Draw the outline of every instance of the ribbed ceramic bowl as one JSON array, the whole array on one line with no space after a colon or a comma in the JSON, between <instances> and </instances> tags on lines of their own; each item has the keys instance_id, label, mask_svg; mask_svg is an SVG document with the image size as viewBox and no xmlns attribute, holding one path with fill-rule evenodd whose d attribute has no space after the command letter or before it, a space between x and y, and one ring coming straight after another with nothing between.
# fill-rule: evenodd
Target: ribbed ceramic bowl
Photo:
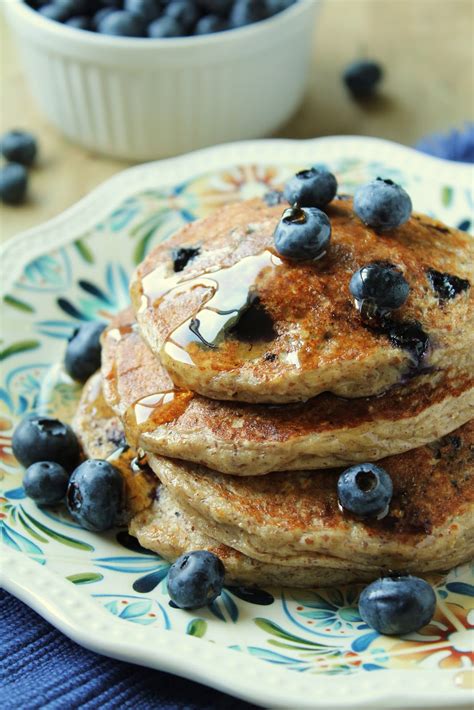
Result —
<instances>
[{"instance_id":1,"label":"ribbed ceramic bowl","mask_svg":"<svg viewBox=\"0 0 474 710\"><path fill-rule=\"evenodd\" d=\"M15 35L31 90L43 112L67 136L87 148L118 157L134 160L146 160L185 152L208 145L269 134L289 117L302 98L307 80L312 40L319 0L300 0L288 9L265 21L236 30L205 36L159 40L113 37L77 30L47 19L31 9L21 0L9 0L3 4L10 25Z\"/></svg>"}]
</instances>

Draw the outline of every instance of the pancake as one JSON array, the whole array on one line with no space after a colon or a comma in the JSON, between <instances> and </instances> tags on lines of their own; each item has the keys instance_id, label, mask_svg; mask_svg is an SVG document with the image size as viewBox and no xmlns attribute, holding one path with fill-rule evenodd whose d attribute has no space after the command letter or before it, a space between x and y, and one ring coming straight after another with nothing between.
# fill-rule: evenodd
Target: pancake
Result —
<instances>
[{"instance_id":1,"label":"pancake","mask_svg":"<svg viewBox=\"0 0 474 710\"><path fill-rule=\"evenodd\" d=\"M428 368L472 371L474 364L474 295L470 285L473 279L474 243L470 236L417 213L404 225L389 233L380 233L364 225L352 211L352 200L335 200L327 209L332 225L332 239L327 254L317 261L301 263L285 261L274 251L273 233L283 211L283 205L268 206L261 198L227 206L204 219L184 227L171 240L157 246L137 268L131 283L132 302L143 338L168 371L176 386L216 399L266 403L300 402L326 391L349 398L380 394L395 384ZM355 270L372 261L388 261L401 269L411 289L407 302L379 327L366 326L349 293L349 281Z\"/></svg>"},{"instance_id":2,"label":"pancake","mask_svg":"<svg viewBox=\"0 0 474 710\"><path fill-rule=\"evenodd\" d=\"M457 428L474 416L474 377L451 371L428 373L381 396L346 400L327 393L303 403L278 406L215 401L183 390L176 390L166 371L142 340L128 313L124 313L102 336L102 368L105 400L124 422L128 442L157 454L199 463L224 473L246 476L254 476L280 470L316 469L378 459L424 445Z\"/></svg>"},{"instance_id":3,"label":"pancake","mask_svg":"<svg viewBox=\"0 0 474 710\"><path fill-rule=\"evenodd\" d=\"M384 459L381 464L392 478L394 492L388 513L382 520L364 520L340 511L337 499L337 477L341 470L274 474L270 476L245 479L225 476L200 466L148 454L149 464L174 497L194 509L209 535L255 559L285 566L323 566L347 568L390 570L418 573L446 569L469 560L474 554L474 420L447 436L435 442L403 454Z\"/></svg>"}]
</instances>

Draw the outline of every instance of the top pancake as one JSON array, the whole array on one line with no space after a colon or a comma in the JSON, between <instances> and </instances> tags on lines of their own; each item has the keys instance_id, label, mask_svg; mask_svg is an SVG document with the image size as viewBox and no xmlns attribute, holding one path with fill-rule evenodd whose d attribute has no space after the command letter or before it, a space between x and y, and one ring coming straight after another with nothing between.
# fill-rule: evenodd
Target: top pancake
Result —
<instances>
[{"instance_id":1,"label":"top pancake","mask_svg":"<svg viewBox=\"0 0 474 710\"><path fill-rule=\"evenodd\" d=\"M168 371L175 384L214 399L269 403L302 401L327 390L347 398L379 394L418 369L443 368L448 364L468 371L474 358L473 289L467 288L450 300L441 300L427 277L430 269L472 281L474 254L471 237L422 215L414 215L407 224L389 233L379 233L364 225L352 211L352 200L336 200L326 209L332 224L332 240L326 256L315 262L296 263L282 260L274 251L273 234L284 206L267 206L263 200L255 199L225 207L205 219L184 227L171 240L156 247L137 269L131 283L132 302L142 335ZM366 263L387 260L401 269L411 288L407 302L393 314L394 328L415 321L429 339L428 350L420 363L409 349L397 347L388 335L365 326L349 292L349 281L354 272ZM199 249L199 253L175 274L172 255L177 248Z\"/></svg>"}]
</instances>

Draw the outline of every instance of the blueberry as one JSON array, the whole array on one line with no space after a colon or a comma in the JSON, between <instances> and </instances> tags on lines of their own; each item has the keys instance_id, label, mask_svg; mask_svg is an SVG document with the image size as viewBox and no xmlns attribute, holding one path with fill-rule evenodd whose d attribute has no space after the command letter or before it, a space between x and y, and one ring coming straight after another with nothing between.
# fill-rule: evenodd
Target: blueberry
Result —
<instances>
[{"instance_id":1,"label":"blueberry","mask_svg":"<svg viewBox=\"0 0 474 710\"><path fill-rule=\"evenodd\" d=\"M71 17L71 10L66 6L59 5L55 3L51 3L42 6L38 12L45 17L51 20L59 22L64 22Z\"/></svg>"},{"instance_id":2,"label":"blueberry","mask_svg":"<svg viewBox=\"0 0 474 710\"><path fill-rule=\"evenodd\" d=\"M412 209L411 199L404 189L391 180L378 178L358 188L355 192L353 206L355 212L365 224L376 229L385 230L395 229L409 220Z\"/></svg>"},{"instance_id":3,"label":"blueberry","mask_svg":"<svg viewBox=\"0 0 474 710\"><path fill-rule=\"evenodd\" d=\"M350 64L345 70L343 75L343 79L348 89L355 98L367 98L372 95L383 76L383 71L381 67L377 62L370 60L359 60Z\"/></svg>"},{"instance_id":4,"label":"blueberry","mask_svg":"<svg viewBox=\"0 0 474 710\"><path fill-rule=\"evenodd\" d=\"M470 281L445 272L440 272L431 268L427 272L428 281L437 295L440 301L443 302L454 298L459 294L470 289Z\"/></svg>"},{"instance_id":5,"label":"blueberry","mask_svg":"<svg viewBox=\"0 0 474 710\"><path fill-rule=\"evenodd\" d=\"M267 6L269 15L272 16L287 9L294 4L295 4L296 0L267 0Z\"/></svg>"},{"instance_id":6,"label":"blueberry","mask_svg":"<svg viewBox=\"0 0 474 710\"><path fill-rule=\"evenodd\" d=\"M331 226L327 215L318 209L312 207L306 208L292 207L284 211L283 215L274 232L275 245L279 254L290 259L299 260L313 260L322 257L328 248L331 235Z\"/></svg>"},{"instance_id":7,"label":"blueberry","mask_svg":"<svg viewBox=\"0 0 474 710\"><path fill-rule=\"evenodd\" d=\"M382 468L371 463L364 463L355 465L345 470L339 477L337 486L339 503L343 510L356 515L366 517L382 517L387 513L393 492L393 485L389 474Z\"/></svg>"},{"instance_id":8,"label":"blueberry","mask_svg":"<svg viewBox=\"0 0 474 710\"><path fill-rule=\"evenodd\" d=\"M10 163L0 168L0 200L7 204L16 205L22 203L25 198L27 188L28 178L27 172L24 166L17 163Z\"/></svg>"},{"instance_id":9,"label":"blueberry","mask_svg":"<svg viewBox=\"0 0 474 710\"><path fill-rule=\"evenodd\" d=\"M149 24L147 32L149 38L170 38L183 36L185 33L179 22L171 17L163 16L150 24Z\"/></svg>"},{"instance_id":10,"label":"blueberry","mask_svg":"<svg viewBox=\"0 0 474 710\"><path fill-rule=\"evenodd\" d=\"M433 617L436 606L436 598L433 589L425 580L412 576L401 576L399 577L386 577L377 580L364 589L359 600L359 611L362 618L366 623L379 633L389 635L401 635L417 631L430 622Z\"/></svg>"},{"instance_id":11,"label":"blueberry","mask_svg":"<svg viewBox=\"0 0 474 710\"><path fill-rule=\"evenodd\" d=\"M216 599L221 594L225 572L224 565L218 557L209 551L193 551L183 555L176 560L169 570L167 583L169 596L178 607L188 609L203 607Z\"/></svg>"},{"instance_id":12,"label":"blueberry","mask_svg":"<svg viewBox=\"0 0 474 710\"><path fill-rule=\"evenodd\" d=\"M278 190L272 190L263 195L262 200L269 206L275 206L286 201L282 192Z\"/></svg>"},{"instance_id":13,"label":"blueberry","mask_svg":"<svg viewBox=\"0 0 474 710\"><path fill-rule=\"evenodd\" d=\"M19 130L11 130L4 134L0 139L0 151L7 161L19 163L25 166L31 166L36 158L37 152L37 142L33 135L25 131Z\"/></svg>"},{"instance_id":14,"label":"blueberry","mask_svg":"<svg viewBox=\"0 0 474 710\"><path fill-rule=\"evenodd\" d=\"M48 461L58 463L69 471L78 463L80 452L79 444L75 435L71 428L58 420L34 414L27 416L19 423L14 432L12 440L12 446L13 454L24 467L28 467L32 464L41 461Z\"/></svg>"},{"instance_id":15,"label":"blueberry","mask_svg":"<svg viewBox=\"0 0 474 710\"><path fill-rule=\"evenodd\" d=\"M64 363L66 371L72 378L80 382L84 382L99 369L101 362L101 348L100 337L106 325L101 322L88 322L83 324L75 330L69 340L66 350Z\"/></svg>"},{"instance_id":16,"label":"blueberry","mask_svg":"<svg viewBox=\"0 0 474 710\"><path fill-rule=\"evenodd\" d=\"M100 4L108 8L122 9L123 7L123 0L100 0Z\"/></svg>"},{"instance_id":17,"label":"blueberry","mask_svg":"<svg viewBox=\"0 0 474 710\"><path fill-rule=\"evenodd\" d=\"M141 17L146 23L151 22L159 17L161 10L161 6L159 0L124 0L124 10Z\"/></svg>"},{"instance_id":18,"label":"blueberry","mask_svg":"<svg viewBox=\"0 0 474 710\"><path fill-rule=\"evenodd\" d=\"M337 182L335 176L322 165L316 165L309 169L300 171L287 182L284 189L284 196L290 204L298 203L301 207L315 207L322 208L328 204L335 197L337 190Z\"/></svg>"},{"instance_id":19,"label":"blueberry","mask_svg":"<svg viewBox=\"0 0 474 710\"><path fill-rule=\"evenodd\" d=\"M103 19L109 15L115 12L114 8L110 7L104 7L94 14L91 21L92 28L97 31L98 31L99 26Z\"/></svg>"},{"instance_id":20,"label":"blueberry","mask_svg":"<svg viewBox=\"0 0 474 710\"><path fill-rule=\"evenodd\" d=\"M77 16L71 18L67 20L65 24L70 27L83 30L90 31L92 27L91 19L86 16Z\"/></svg>"},{"instance_id":21,"label":"blueberry","mask_svg":"<svg viewBox=\"0 0 474 710\"><path fill-rule=\"evenodd\" d=\"M114 36L135 37L143 37L145 34L145 26L141 18L126 11L115 11L104 16L99 23L98 27L98 31L103 34Z\"/></svg>"},{"instance_id":22,"label":"blueberry","mask_svg":"<svg viewBox=\"0 0 474 710\"><path fill-rule=\"evenodd\" d=\"M183 271L187 264L200 254L200 247L179 247L172 250L171 256L173 263L173 269L175 273Z\"/></svg>"},{"instance_id":23,"label":"blueberry","mask_svg":"<svg viewBox=\"0 0 474 710\"><path fill-rule=\"evenodd\" d=\"M408 298L410 288L401 271L395 266L388 262L373 262L364 266L353 274L349 286L350 292L358 302L369 301L379 309L396 309L402 306Z\"/></svg>"},{"instance_id":24,"label":"blueberry","mask_svg":"<svg viewBox=\"0 0 474 710\"><path fill-rule=\"evenodd\" d=\"M71 515L80 526L91 531L101 531L111 528L117 520L121 505L123 484L122 477L118 469L106 460L88 459L72 472L66 495L68 509Z\"/></svg>"},{"instance_id":25,"label":"blueberry","mask_svg":"<svg viewBox=\"0 0 474 710\"><path fill-rule=\"evenodd\" d=\"M26 470L23 479L23 485L26 495L33 500L39 505L54 505L59 503L65 498L69 477L66 471L60 464L49 461L40 461L30 465Z\"/></svg>"},{"instance_id":26,"label":"blueberry","mask_svg":"<svg viewBox=\"0 0 474 710\"><path fill-rule=\"evenodd\" d=\"M179 24L182 29L181 34L187 34L193 30L197 22L200 17L200 13L194 1L192 0L173 0L165 7L165 16L174 19Z\"/></svg>"},{"instance_id":27,"label":"blueberry","mask_svg":"<svg viewBox=\"0 0 474 710\"><path fill-rule=\"evenodd\" d=\"M231 11L229 21L231 27L236 28L241 27L266 19L268 16L268 10L265 0L236 0Z\"/></svg>"},{"instance_id":28,"label":"blueberry","mask_svg":"<svg viewBox=\"0 0 474 710\"><path fill-rule=\"evenodd\" d=\"M194 32L195 35L201 35L224 31L228 29L228 25L226 21L222 18L217 15L205 15L198 21L195 27Z\"/></svg>"},{"instance_id":29,"label":"blueberry","mask_svg":"<svg viewBox=\"0 0 474 710\"><path fill-rule=\"evenodd\" d=\"M219 15L224 16L228 14L233 4L234 0L199 0L199 5L205 12Z\"/></svg>"}]
</instances>

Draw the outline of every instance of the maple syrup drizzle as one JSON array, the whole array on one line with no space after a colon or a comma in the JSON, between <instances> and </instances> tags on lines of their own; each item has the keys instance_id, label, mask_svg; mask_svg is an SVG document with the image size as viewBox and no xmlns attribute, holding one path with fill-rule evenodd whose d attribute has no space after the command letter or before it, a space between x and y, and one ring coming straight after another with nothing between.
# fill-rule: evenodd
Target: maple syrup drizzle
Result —
<instances>
[{"instance_id":1,"label":"maple syrup drizzle","mask_svg":"<svg viewBox=\"0 0 474 710\"><path fill-rule=\"evenodd\" d=\"M127 426L127 435L134 447L138 447L140 434L154 431L157 427L176 420L183 414L194 394L189 391L177 389L172 389L151 394L139 399L128 408L125 414L125 419Z\"/></svg>"}]
</instances>

